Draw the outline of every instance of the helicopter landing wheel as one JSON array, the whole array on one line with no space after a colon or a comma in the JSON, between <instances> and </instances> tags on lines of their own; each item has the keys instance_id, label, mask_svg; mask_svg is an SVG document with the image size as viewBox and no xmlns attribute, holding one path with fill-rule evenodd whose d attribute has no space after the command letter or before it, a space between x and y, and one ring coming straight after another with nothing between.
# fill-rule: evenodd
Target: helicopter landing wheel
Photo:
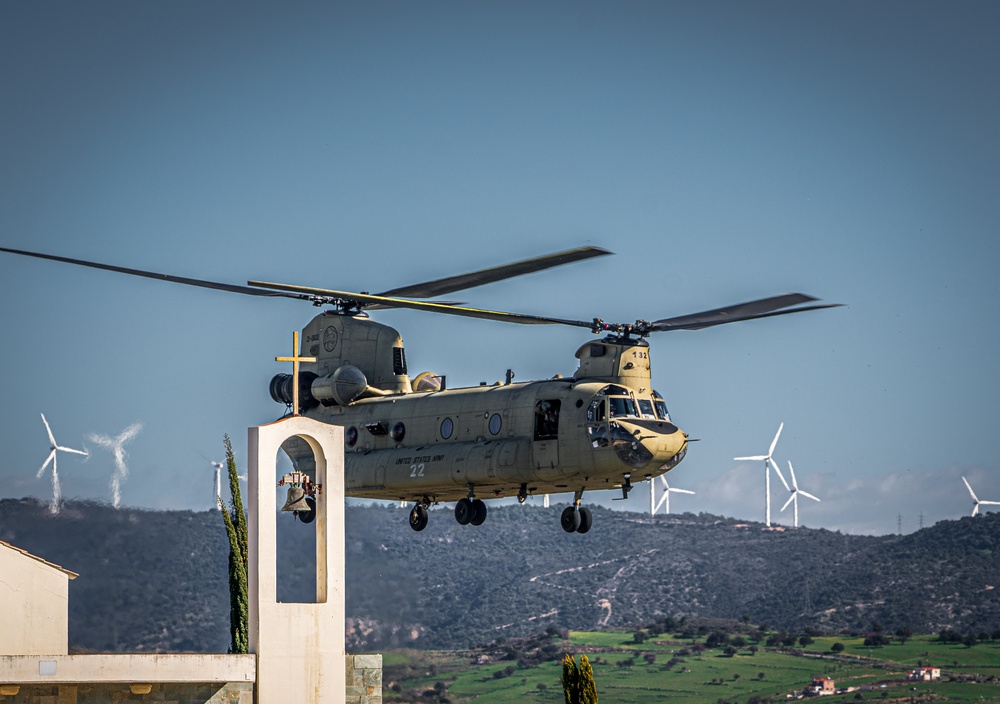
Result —
<instances>
[{"instance_id":1,"label":"helicopter landing wheel","mask_svg":"<svg viewBox=\"0 0 1000 704\"><path fill-rule=\"evenodd\" d=\"M488 511L485 502L479 499L472 500L473 515L470 521L471 525L478 526L483 524L486 520Z\"/></svg>"},{"instance_id":2,"label":"helicopter landing wheel","mask_svg":"<svg viewBox=\"0 0 1000 704\"><path fill-rule=\"evenodd\" d=\"M581 525L581 514L576 506L568 506L562 512L560 520L561 525L564 531L568 533L577 532Z\"/></svg>"},{"instance_id":3,"label":"helicopter landing wheel","mask_svg":"<svg viewBox=\"0 0 1000 704\"><path fill-rule=\"evenodd\" d=\"M456 504L455 510L454 512L456 521L461 525L467 525L472 521L475 516L475 509L472 501L467 498L462 498Z\"/></svg>"},{"instance_id":4,"label":"helicopter landing wheel","mask_svg":"<svg viewBox=\"0 0 1000 704\"><path fill-rule=\"evenodd\" d=\"M593 517L589 508L581 506L579 509L580 520L580 524L576 531L581 534L587 533L591 528L593 524Z\"/></svg>"},{"instance_id":5,"label":"helicopter landing wheel","mask_svg":"<svg viewBox=\"0 0 1000 704\"><path fill-rule=\"evenodd\" d=\"M415 531L421 531L427 526L428 520L428 512L422 505L418 504L414 506L409 515L409 526Z\"/></svg>"}]
</instances>

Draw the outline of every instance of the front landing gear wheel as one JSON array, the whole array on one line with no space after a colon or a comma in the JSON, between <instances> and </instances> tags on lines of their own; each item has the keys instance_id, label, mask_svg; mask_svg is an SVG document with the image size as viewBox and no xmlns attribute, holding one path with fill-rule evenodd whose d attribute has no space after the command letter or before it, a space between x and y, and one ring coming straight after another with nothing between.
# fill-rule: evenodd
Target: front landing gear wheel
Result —
<instances>
[{"instance_id":1,"label":"front landing gear wheel","mask_svg":"<svg viewBox=\"0 0 1000 704\"><path fill-rule=\"evenodd\" d=\"M577 532L581 525L581 515L576 506L567 506L561 514L560 522L564 531L568 533Z\"/></svg>"},{"instance_id":2,"label":"front landing gear wheel","mask_svg":"<svg viewBox=\"0 0 1000 704\"><path fill-rule=\"evenodd\" d=\"M427 526L428 520L428 514L426 509L418 503L411 511L409 515L409 526L415 531L421 531Z\"/></svg>"},{"instance_id":3,"label":"front landing gear wheel","mask_svg":"<svg viewBox=\"0 0 1000 704\"><path fill-rule=\"evenodd\" d=\"M479 499L475 499L472 503L473 511L473 515L469 522L475 526L481 526L486 520L488 511L485 502Z\"/></svg>"},{"instance_id":4,"label":"front landing gear wheel","mask_svg":"<svg viewBox=\"0 0 1000 704\"><path fill-rule=\"evenodd\" d=\"M579 507L580 523L579 527L576 529L578 533L583 534L588 532L591 528L593 524L593 518L590 509L586 507Z\"/></svg>"},{"instance_id":5,"label":"front landing gear wheel","mask_svg":"<svg viewBox=\"0 0 1000 704\"><path fill-rule=\"evenodd\" d=\"M473 502L466 497L457 501L454 513L456 521L461 525L467 525L472 522L476 514Z\"/></svg>"}]
</instances>

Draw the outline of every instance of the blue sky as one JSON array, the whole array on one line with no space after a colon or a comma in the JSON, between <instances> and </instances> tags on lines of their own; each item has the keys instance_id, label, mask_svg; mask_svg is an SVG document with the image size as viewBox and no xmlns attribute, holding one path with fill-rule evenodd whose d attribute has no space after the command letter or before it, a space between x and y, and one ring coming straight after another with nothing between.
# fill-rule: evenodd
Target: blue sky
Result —
<instances>
[{"instance_id":1,"label":"blue sky","mask_svg":"<svg viewBox=\"0 0 1000 704\"><path fill-rule=\"evenodd\" d=\"M777 459L794 462L802 488L824 499L801 507L802 524L846 531L884 533L969 514L972 503L959 477L966 475L981 498L1000 500L994 432L1000 386L995 360L1000 338L1000 95L995 88L1000 52L995 36L1000 9L990 2L362 3L0 3L0 245L233 283L253 278L351 290L382 290L585 244L604 246L617 255L472 290L461 297L473 305L572 318L655 319L797 290L847 307L692 332L663 333L651 339L654 380L681 428L700 440L669 479L698 494L673 498L672 509L763 519L762 469L731 458L764 451L783 420ZM208 509L212 467L229 432L243 460L246 427L270 421L283 411L267 395L267 383L313 309L292 301L265 301L2 255L0 496L50 496L49 480L34 477L49 446L38 413L46 413L61 444L84 446L89 433L114 435L138 420L145 428L130 444L123 503L143 507ZM501 379L509 366L520 380L573 373L582 330L516 326L395 311L378 316L403 334L410 368L447 374L451 387ZM91 459L60 458L65 496L110 500L111 455L92 447ZM649 507L643 486L627 507ZM772 484L775 512L786 496Z\"/></svg>"}]
</instances>

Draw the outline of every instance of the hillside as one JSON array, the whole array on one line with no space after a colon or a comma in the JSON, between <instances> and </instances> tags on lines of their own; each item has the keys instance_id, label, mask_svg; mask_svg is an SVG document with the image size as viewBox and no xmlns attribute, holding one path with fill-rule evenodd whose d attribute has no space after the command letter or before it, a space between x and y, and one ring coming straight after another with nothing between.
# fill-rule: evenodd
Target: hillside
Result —
<instances>
[{"instance_id":1,"label":"hillside","mask_svg":"<svg viewBox=\"0 0 1000 704\"><path fill-rule=\"evenodd\" d=\"M350 648L362 651L392 646L457 647L537 632L553 625L578 630L627 627L655 620L658 616L749 617L753 622L783 629L863 630L876 620L892 630L906 626L915 632L934 632L947 626L961 631L1000 629L1000 513L940 523L907 536L853 536L822 530L763 531L763 525L706 515L649 516L595 509L595 529L586 535L565 535L558 524L558 509L516 505L491 508L488 524L478 528L459 526L447 512L432 512L430 524L421 534L408 530L405 510L379 507L347 508L347 596ZM69 502L58 517L49 516L45 504L32 500L0 500L0 538L81 574L70 586L70 642L75 650L224 652L228 646L227 544L219 513L123 511L92 503ZM279 594L287 602L312 598L312 529L285 518L279 521Z\"/></svg>"}]
</instances>

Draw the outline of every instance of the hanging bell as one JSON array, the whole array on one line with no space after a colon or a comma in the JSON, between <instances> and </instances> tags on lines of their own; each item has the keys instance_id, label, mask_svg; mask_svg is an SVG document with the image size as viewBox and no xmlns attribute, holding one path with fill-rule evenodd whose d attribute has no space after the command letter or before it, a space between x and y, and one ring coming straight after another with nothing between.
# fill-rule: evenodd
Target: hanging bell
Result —
<instances>
[{"instance_id":1,"label":"hanging bell","mask_svg":"<svg viewBox=\"0 0 1000 704\"><path fill-rule=\"evenodd\" d=\"M311 508L306 499L306 495L304 490L301 486L295 485L291 485L288 489L286 502L281 510L284 512L308 512Z\"/></svg>"}]
</instances>

